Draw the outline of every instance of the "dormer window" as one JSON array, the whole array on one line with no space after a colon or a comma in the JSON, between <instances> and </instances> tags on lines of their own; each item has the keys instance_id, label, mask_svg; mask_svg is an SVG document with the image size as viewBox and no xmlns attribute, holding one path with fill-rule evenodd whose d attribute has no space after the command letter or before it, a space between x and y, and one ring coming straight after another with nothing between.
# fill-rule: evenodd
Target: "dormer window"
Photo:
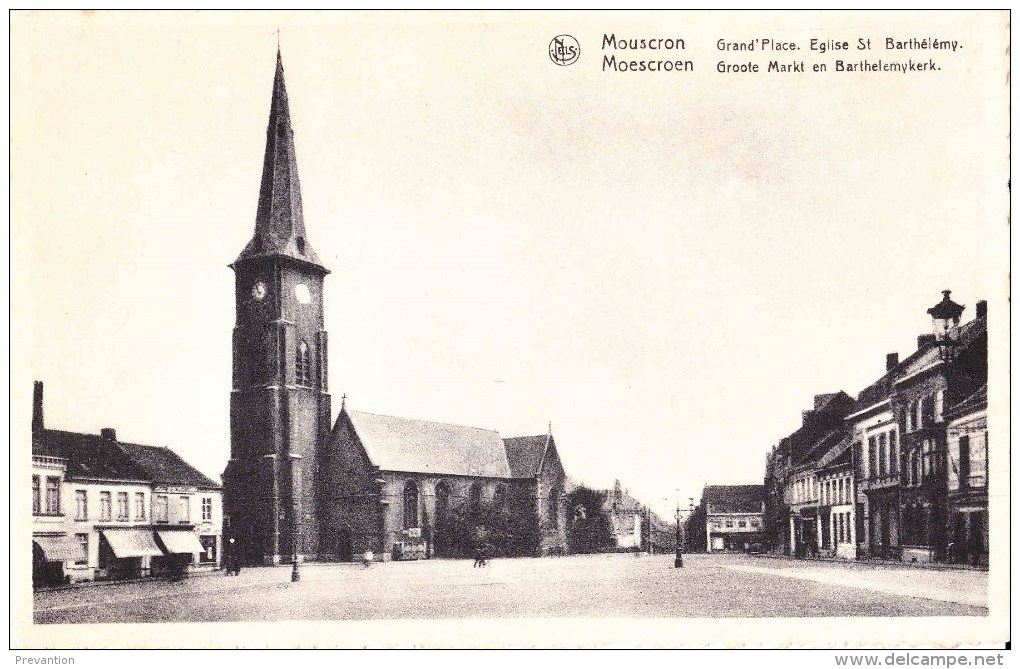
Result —
<instances>
[{"instance_id":1,"label":"dormer window","mask_svg":"<svg viewBox=\"0 0 1020 669\"><path fill-rule=\"evenodd\" d=\"M305 254L305 246L306 246L304 237L298 236L296 240L297 248L300 254Z\"/></svg>"}]
</instances>

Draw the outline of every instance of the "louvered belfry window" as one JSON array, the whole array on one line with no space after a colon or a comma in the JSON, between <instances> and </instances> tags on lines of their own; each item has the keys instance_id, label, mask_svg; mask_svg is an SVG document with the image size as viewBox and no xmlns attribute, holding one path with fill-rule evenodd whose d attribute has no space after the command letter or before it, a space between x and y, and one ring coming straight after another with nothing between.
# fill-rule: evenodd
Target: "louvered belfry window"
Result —
<instances>
[{"instance_id":1,"label":"louvered belfry window","mask_svg":"<svg viewBox=\"0 0 1020 669\"><path fill-rule=\"evenodd\" d=\"M309 347L306 342L301 341L298 346L296 356L296 383L300 386L312 386L311 377L312 376Z\"/></svg>"}]
</instances>

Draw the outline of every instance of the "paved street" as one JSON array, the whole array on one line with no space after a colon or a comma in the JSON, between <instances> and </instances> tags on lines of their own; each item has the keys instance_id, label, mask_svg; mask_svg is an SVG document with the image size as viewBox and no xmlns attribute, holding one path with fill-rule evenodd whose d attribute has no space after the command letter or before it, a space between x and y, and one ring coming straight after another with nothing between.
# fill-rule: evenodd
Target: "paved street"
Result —
<instances>
[{"instance_id":1,"label":"paved street","mask_svg":"<svg viewBox=\"0 0 1020 669\"><path fill-rule=\"evenodd\" d=\"M911 567L806 562L745 556L685 556L686 569L672 569L672 555L635 557L629 553L537 559L495 560L487 568L474 569L470 560L447 560L378 564L368 569L348 564L304 564L300 583L290 583L290 568L244 569L238 578L218 574L193 577L178 583L160 581L106 585L36 593L34 618L37 623L172 622L275 620L325 620L411 618L572 617L733 617L986 615L987 574L982 572L925 570Z\"/></svg>"}]
</instances>

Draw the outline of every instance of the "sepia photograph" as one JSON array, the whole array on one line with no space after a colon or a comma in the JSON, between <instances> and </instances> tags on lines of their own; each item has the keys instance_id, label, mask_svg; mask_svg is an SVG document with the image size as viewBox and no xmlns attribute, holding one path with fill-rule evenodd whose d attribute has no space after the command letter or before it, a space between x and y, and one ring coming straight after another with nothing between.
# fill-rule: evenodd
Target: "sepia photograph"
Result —
<instances>
[{"instance_id":1,"label":"sepia photograph","mask_svg":"<svg viewBox=\"0 0 1020 669\"><path fill-rule=\"evenodd\" d=\"M607 648L1004 649L1009 638L1010 15L1008 11L12 11L10 15L11 649Z\"/></svg>"}]
</instances>

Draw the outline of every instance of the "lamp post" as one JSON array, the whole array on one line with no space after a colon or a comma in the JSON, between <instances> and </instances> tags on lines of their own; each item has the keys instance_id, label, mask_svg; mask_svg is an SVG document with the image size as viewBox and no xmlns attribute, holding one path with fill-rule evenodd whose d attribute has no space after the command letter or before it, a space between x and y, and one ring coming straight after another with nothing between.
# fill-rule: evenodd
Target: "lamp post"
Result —
<instances>
[{"instance_id":1,"label":"lamp post","mask_svg":"<svg viewBox=\"0 0 1020 669\"><path fill-rule=\"evenodd\" d=\"M932 319L935 338L943 360L948 363L952 360L956 343L953 337L953 330L959 325L960 319L965 307L950 300L951 290L942 290L943 299L933 307L927 310Z\"/></svg>"},{"instance_id":2,"label":"lamp post","mask_svg":"<svg viewBox=\"0 0 1020 669\"><path fill-rule=\"evenodd\" d=\"M950 300L951 290L942 290L943 297L941 301L927 311L932 319L935 341L939 348L940 355L946 366L943 373L946 385L946 397L953 397L953 375L948 368L956 353L958 330L960 319L965 307ZM937 486L930 487L928 491L933 517L928 524L928 539L934 551L941 551L943 556L949 552L948 538L943 529L946 525L947 501L946 479L943 477ZM946 448L944 431L937 446L945 453ZM935 555L936 560L943 558Z\"/></svg>"},{"instance_id":3,"label":"lamp post","mask_svg":"<svg viewBox=\"0 0 1020 669\"><path fill-rule=\"evenodd\" d=\"M683 568L682 543L681 518L679 502L679 496L676 497L676 511L675 516L676 520L675 537L675 553L674 568Z\"/></svg>"}]
</instances>

